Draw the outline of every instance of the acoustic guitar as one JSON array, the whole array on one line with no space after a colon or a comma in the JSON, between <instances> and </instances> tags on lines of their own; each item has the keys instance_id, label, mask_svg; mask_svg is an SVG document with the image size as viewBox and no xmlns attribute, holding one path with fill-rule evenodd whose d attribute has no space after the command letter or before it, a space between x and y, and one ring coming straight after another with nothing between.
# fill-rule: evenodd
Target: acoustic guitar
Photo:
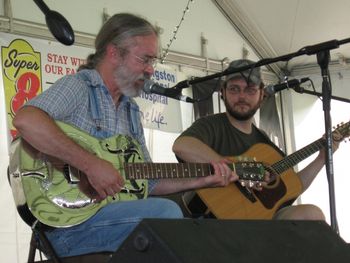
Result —
<instances>
[{"instance_id":1,"label":"acoustic guitar","mask_svg":"<svg viewBox=\"0 0 350 263\"><path fill-rule=\"evenodd\" d=\"M252 147L241 156L252 158L264 164L266 170L270 172L273 178L278 178L273 187L265 188L261 191L245 187L240 184L231 184L223 188L209 188L197 190L196 193L207 208L207 213L210 212L218 219L271 219L277 210L282 206L293 202L302 192L302 186L299 178L292 168L297 164L326 146L325 145L325 139L321 138L294 153L283 158L283 156L272 147L266 144L257 144ZM338 126L332 134L337 133L340 137L339 142L350 135L350 122ZM185 205L196 208L199 202L189 205L190 202L197 198L194 198ZM237 161L237 158L232 158L233 162ZM194 211L190 210L190 213Z\"/></svg>"}]
</instances>

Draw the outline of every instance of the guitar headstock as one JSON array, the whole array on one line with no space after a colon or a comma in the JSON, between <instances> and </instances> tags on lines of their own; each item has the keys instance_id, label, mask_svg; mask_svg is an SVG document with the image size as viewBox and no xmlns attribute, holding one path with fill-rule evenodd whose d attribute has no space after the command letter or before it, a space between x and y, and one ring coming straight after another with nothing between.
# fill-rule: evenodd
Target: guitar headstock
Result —
<instances>
[{"instance_id":1,"label":"guitar headstock","mask_svg":"<svg viewBox=\"0 0 350 263\"><path fill-rule=\"evenodd\" d=\"M235 171L239 178L239 182L240 182L242 186L252 187L257 186L261 186L261 183L264 182L265 178L265 169L263 163L259 162L251 161L241 161L235 163Z\"/></svg>"},{"instance_id":2,"label":"guitar headstock","mask_svg":"<svg viewBox=\"0 0 350 263\"><path fill-rule=\"evenodd\" d=\"M344 123L338 124L332 133L333 140L339 142L345 139L345 138L350 136L350 122L346 122L348 123Z\"/></svg>"}]
</instances>

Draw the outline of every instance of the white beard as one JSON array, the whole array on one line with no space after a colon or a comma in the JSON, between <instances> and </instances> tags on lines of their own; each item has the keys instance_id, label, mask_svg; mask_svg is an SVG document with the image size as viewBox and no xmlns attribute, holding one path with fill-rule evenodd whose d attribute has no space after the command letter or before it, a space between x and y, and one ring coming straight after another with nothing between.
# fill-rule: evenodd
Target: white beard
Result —
<instances>
[{"instance_id":1,"label":"white beard","mask_svg":"<svg viewBox=\"0 0 350 263\"><path fill-rule=\"evenodd\" d=\"M129 73L128 68L124 65L120 65L114 72L114 79L122 94L129 97L135 97L141 94L141 87L137 87L136 81L140 80L144 80L145 78L143 74L139 74L139 75Z\"/></svg>"}]
</instances>

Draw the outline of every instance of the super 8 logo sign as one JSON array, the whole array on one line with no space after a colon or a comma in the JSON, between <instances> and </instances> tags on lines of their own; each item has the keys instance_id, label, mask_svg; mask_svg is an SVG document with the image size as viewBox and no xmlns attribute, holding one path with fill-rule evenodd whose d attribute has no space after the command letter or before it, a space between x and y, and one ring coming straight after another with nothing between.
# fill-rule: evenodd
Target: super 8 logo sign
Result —
<instances>
[{"instance_id":1,"label":"super 8 logo sign","mask_svg":"<svg viewBox=\"0 0 350 263\"><path fill-rule=\"evenodd\" d=\"M12 121L18 109L22 106L29 100L42 92L41 75L41 65L40 52L35 52L30 44L26 41L22 39L14 39L8 47L2 47L1 54L2 58L3 78L6 104L7 120L12 138L16 137L17 132L13 126Z\"/></svg>"}]
</instances>

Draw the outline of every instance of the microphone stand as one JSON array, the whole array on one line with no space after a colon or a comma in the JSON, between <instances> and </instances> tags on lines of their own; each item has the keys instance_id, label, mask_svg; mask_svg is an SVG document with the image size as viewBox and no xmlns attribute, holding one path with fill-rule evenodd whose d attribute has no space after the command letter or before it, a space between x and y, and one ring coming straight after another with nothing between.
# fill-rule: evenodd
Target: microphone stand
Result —
<instances>
[{"instance_id":1,"label":"microphone stand","mask_svg":"<svg viewBox=\"0 0 350 263\"><path fill-rule=\"evenodd\" d=\"M329 50L334 49L339 47L339 45L345 44L350 42L350 38L340 40L332 40L324 42L314 45L305 47L296 52L284 55L274 58L266 58L260 60L254 64L244 66L236 68L229 68L221 72L209 75L203 77L193 78L188 80L184 80L178 83L172 88L176 90L180 90L184 88L190 87L191 85L199 83L227 75L255 68L255 67L259 67L263 66L282 61L286 61L290 60L295 57L303 55L312 55L325 50Z\"/></svg>"},{"instance_id":2,"label":"microphone stand","mask_svg":"<svg viewBox=\"0 0 350 263\"><path fill-rule=\"evenodd\" d=\"M334 184L333 156L332 141L332 129L331 131L332 123L330 114L330 110L331 92L332 92L331 87L330 76L328 68L329 62L330 54L329 50L324 50L317 53L317 61L319 65L321 70L322 80L322 99L324 115L325 124L325 128L326 148L325 146L326 154L326 170L328 182L329 190L330 214L331 221L331 225L334 231L339 235L339 232L336 215L335 197Z\"/></svg>"},{"instance_id":3,"label":"microphone stand","mask_svg":"<svg viewBox=\"0 0 350 263\"><path fill-rule=\"evenodd\" d=\"M304 94L314 95L319 97L323 94L318 92L305 89L303 87L297 86L293 88L292 89L296 92L301 94L306 93ZM335 96L331 95L331 99L333 99L344 102L349 103L350 103L350 100L345 98Z\"/></svg>"},{"instance_id":4,"label":"microphone stand","mask_svg":"<svg viewBox=\"0 0 350 263\"><path fill-rule=\"evenodd\" d=\"M247 70L281 61L287 61L295 57L303 55L312 55L317 54L317 60L320 67L323 80L322 87L323 105L325 122L326 152L326 168L329 187L330 203L331 225L337 234L339 234L336 217L335 208L334 187L333 168L332 149L331 126L330 109L331 87L329 80L330 79L328 67L330 54L329 50L338 48L339 46L350 42L350 38L339 40L331 40L314 45L305 47L296 52L274 58L268 58L260 60L254 64L232 69L229 68L222 72L194 79L181 81L173 87L176 91L204 81Z\"/></svg>"}]
</instances>

